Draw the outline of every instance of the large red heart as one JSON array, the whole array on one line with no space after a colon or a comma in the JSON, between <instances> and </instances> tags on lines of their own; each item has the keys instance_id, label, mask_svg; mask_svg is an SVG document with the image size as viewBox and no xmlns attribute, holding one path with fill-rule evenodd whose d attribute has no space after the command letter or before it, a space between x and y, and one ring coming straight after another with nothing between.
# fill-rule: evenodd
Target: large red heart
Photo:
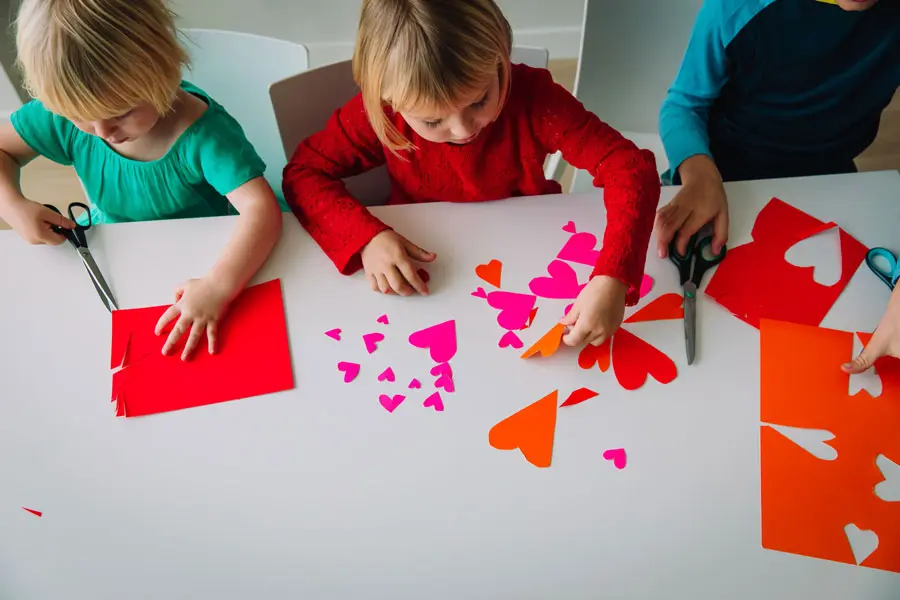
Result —
<instances>
[{"instance_id":1,"label":"large red heart","mask_svg":"<svg viewBox=\"0 0 900 600\"><path fill-rule=\"evenodd\" d=\"M668 384L677 377L677 368L673 361L665 354L646 342L621 327L614 336L612 344L612 363L617 380L622 387L627 390L635 390L641 387L646 381L648 375L663 384Z\"/></svg>"}]
</instances>

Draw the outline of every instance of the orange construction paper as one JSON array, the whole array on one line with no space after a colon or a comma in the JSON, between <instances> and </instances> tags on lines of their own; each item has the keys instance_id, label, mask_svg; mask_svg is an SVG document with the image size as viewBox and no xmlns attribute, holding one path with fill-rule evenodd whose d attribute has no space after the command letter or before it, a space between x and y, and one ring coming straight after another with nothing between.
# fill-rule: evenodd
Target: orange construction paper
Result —
<instances>
[{"instance_id":1,"label":"orange construction paper","mask_svg":"<svg viewBox=\"0 0 900 600\"><path fill-rule=\"evenodd\" d=\"M572 392L566 400L559 406L562 407L573 406L598 396L598 393L588 388L583 387Z\"/></svg>"},{"instance_id":2,"label":"orange construction paper","mask_svg":"<svg viewBox=\"0 0 900 600\"><path fill-rule=\"evenodd\" d=\"M814 325L821 323L864 259L868 249L843 230L840 231L841 277L838 283L830 287L823 286L813 279L814 267L800 267L786 262L785 253L799 242L833 227L833 223L824 223L774 197L759 214L752 230L753 242L729 249L726 259L717 267L706 289L706 293L740 319L757 328L761 319L765 318Z\"/></svg>"},{"instance_id":3,"label":"orange construction paper","mask_svg":"<svg viewBox=\"0 0 900 600\"><path fill-rule=\"evenodd\" d=\"M590 370L596 363L602 372L606 372L609 368L611 359L610 355L611 339L607 338L601 345L597 346L588 343L581 351L578 358L578 363L581 368L585 370Z\"/></svg>"},{"instance_id":4,"label":"orange construction paper","mask_svg":"<svg viewBox=\"0 0 900 600\"><path fill-rule=\"evenodd\" d=\"M554 354L558 350L565 332L565 326L562 324L557 324L552 328L524 353L520 358L527 359L539 353L544 357L548 357Z\"/></svg>"},{"instance_id":5,"label":"orange construction paper","mask_svg":"<svg viewBox=\"0 0 900 600\"><path fill-rule=\"evenodd\" d=\"M666 320L680 319L684 319L683 296L676 293L670 293L662 296L656 299L646 306L633 314L624 321L626 323L633 323Z\"/></svg>"},{"instance_id":6,"label":"orange construction paper","mask_svg":"<svg viewBox=\"0 0 900 600\"><path fill-rule=\"evenodd\" d=\"M557 414L558 389L496 424L489 432L489 444L499 450L512 450L519 449L527 461L539 468L549 467L551 463Z\"/></svg>"},{"instance_id":7,"label":"orange construction paper","mask_svg":"<svg viewBox=\"0 0 900 600\"><path fill-rule=\"evenodd\" d=\"M502 263L498 260L494 259L486 264L478 265L475 270L476 275L485 282L497 288L501 288Z\"/></svg>"},{"instance_id":8,"label":"orange construction paper","mask_svg":"<svg viewBox=\"0 0 900 600\"><path fill-rule=\"evenodd\" d=\"M837 452L837 459L831 461L819 460L771 428L763 426L761 432L762 544L765 548L853 564L855 560L844 530L849 523L878 535L878 547L862 564L866 566L900 573L900 503L882 501L873 490L885 478L874 462L880 454L895 462L900 461L900 438L897 434L897 425L900 421L900 371L894 361L880 361L875 365L882 380L882 395L875 399L864 390L852 397L848 396L849 376L839 368L853 356L853 333L764 319L761 323L761 422L770 424L829 431L836 437L828 442Z\"/></svg>"},{"instance_id":9,"label":"orange construction paper","mask_svg":"<svg viewBox=\"0 0 900 600\"><path fill-rule=\"evenodd\" d=\"M649 375L662 384L668 384L677 377L677 369L672 359L656 348L621 327L614 335L612 343L612 363L617 380L622 387L627 390L635 390L644 385Z\"/></svg>"}]
</instances>

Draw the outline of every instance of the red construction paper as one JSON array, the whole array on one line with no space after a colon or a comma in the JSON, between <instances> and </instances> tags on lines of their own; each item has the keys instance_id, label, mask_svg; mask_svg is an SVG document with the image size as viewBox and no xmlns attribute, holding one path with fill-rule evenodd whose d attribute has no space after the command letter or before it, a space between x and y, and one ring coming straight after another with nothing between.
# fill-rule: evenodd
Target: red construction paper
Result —
<instances>
[{"instance_id":1,"label":"red construction paper","mask_svg":"<svg viewBox=\"0 0 900 600\"><path fill-rule=\"evenodd\" d=\"M761 427L762 544L765 548L852 564L856 563L844 530L849 523L878 535L878 548L861 563L865 566L900 573L900 503L882 501L873 490L885 478L874 461L882 454L896 463L900 458L900 438L897 434L897 425L900 421L900 372L895 361L880 361L876 367L882 380L882 394L876 399L863 390L851 398L848 394L849 376L839 368L853 356L853 333L763 319L760 326L761 348L761 422L770 424L829 431L836 437L828 442L837 452L837 458L831 461L819 460L768 426Z\"/></svg>"},{"instance_id":2,"label":"red construction paper","mask_svg":"<svg viewBox=\"0 0 900 600\"><path fill-rule=\"evenodd\" d=\"M683 296L676 293L669 293L656 299L646 306L633 314L624 321L626 323L633 323L665 320L684 319Z\"/></svg>"},{"instance_id":3,"label":"red construction paper","mask_svg":"<svg viewBox=\"0 0 900 600\"><path fill-rule=\"evenodd\" d=\"M489 432L489 444L499 450L512 450L519 449L528 462L539 468L549 467L551 463L557 414L558 390L553 392L496 424Z\"/></svg>"},{"instance_id":4,"label":"red construction paper","mask_svg":"<svg viewBox=\"0 0 900 600\"><path fill-rule=\"evenodd\" d=\"M502 263L498 260L494 259L486 264L478 265L475 270L476 275L485 282L497 288L501 288Z\"/></svg>"},{"instance_id":5,"label":"red construction paper","mask_svg":"<svg viewBox=\"0 0 900 600\"><path fill-rule=\"evenodd\" d=\"M673 361L666 355L653 346L621 327L615 334L612 343L612 363L617 380L622 387L627 390L635 390L644 385L648 376L652 376L657 381L662 384L668 384L677 377L677 369Z\"/></svg>"},{"instance_id":6,"label":"red construction paper","mask_svg":"<svg viewBox=\"0 0 900 600\"><path fill-rule=\"evenodd\" d=\"M24 508L22 509L38 517L42 517L43 512L30 509L25 507L21 507Z\"/></svg>"},{"instance_id":7,"label":"red construction paper","mask_svg":"<svg viewBox=\"0 0 900 600\"><path fill-rule=\"evenodd\" d=\"M717 268L705 292L740 319L758 328L760 319L765 318L814 325L821 323L864 259L867 251L866 247L844 231L840 230L842 273L839 282L834 286L824 287L813 280L814 267L798 267L785 261L785 253L797 243L832 227L833 223L824 223L774 197L759 214L752 231L753 242L729 249L727 257Z\"/></svg>"},{"instance_id":8,"label":"red construction paper","mask_svg":"<svg viewBox=\"0 0 900 600\"><path fill-rule=\"evenodd\" d=\"M559 406L562 407L573 406L595 397L599 394L588 388L580 388L580 389L573 391L566 400Z\"/></svg>"},{"instance_id":9,"label":"red construction paper","mask_svg":"<svg viewBox=\"0 0 900 600\"><path fill-rule=\"evenodd\" d=\"M186 339L181 340L170 355L162 356L161 351L168 333L156 337L153 333L156 323L169 306L113 311L113 353L120 351L122 339L126 339L127 366L113 374L113 391L117 416L134 417L160 413L278 392L294 388L294 383L280 280L272 281L247 288L234 301L219 328L219 348L215 355L209 354L205 343L201 343L186 362L179 358Z\"/></svg>"},{"instance_id":10,"label":"red construction paper","mask_svg":"<svg viewBox=\"0 0 900 600\"><path fill-rule=\"evenodd\" d=\"M585 370L589 370L596 364L602 372L606 372L609 368L611 359L610 357L611 339L607 338L601 345L588 344L583 348L579 354L578 361L579 366Z\"/></svg>"}]
</instances>

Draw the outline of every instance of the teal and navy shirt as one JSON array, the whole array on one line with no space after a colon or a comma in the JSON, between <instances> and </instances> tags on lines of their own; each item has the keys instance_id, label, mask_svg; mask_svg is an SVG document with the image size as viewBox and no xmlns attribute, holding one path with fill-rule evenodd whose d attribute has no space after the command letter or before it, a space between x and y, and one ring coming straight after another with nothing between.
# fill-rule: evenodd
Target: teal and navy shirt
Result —
<instances>
[{"instance_id":1,"label":"teal and navy shirt","mask_svg":"<svg viewBox=\"0 0 900 600\"><path fill-rule=\"evenodd\" d=\"M846 12L831 2L819 0L704 0L681 67L660 111L660 133L673 172L688 157L700 154L712 155L726 181L812 175L854 171L853 160L876 138L881 114L900 84L900 0L882 0L866 11Z\"/></svg>"},{"instance_id":2,"label":"teal and navy shirt","mask_svg":"<svg viewBox=\"0 0 900 600\"><path fill-rule=\"evenodd\" d=\"M101 138L81 131L68 120L50 112L38 100L32 100L12 114L11 123L24 142L36 152L57 163L74 166L91 204L91 217L94 223L103 223L217 216L229 214L230 204L225 196L248 181L264 175L265 165L245 136L240 125L223 107L198 88L187 82L182 82L182 89L202 99L208 106L207 110L183 132L164 156L154 161L137 161L119 155Z\"/></svg>"}]
</instances>

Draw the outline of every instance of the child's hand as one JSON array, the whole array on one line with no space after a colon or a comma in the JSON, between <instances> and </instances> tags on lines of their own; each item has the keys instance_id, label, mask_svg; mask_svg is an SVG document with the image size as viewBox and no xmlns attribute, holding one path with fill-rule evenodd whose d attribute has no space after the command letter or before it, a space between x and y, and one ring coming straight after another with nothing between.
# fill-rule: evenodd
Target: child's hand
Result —
<instances>
[{"instance_id":1,"label":"child's hand","mask_svg":"<svg viewBox=\"0 0 900 600\"><path fill-rule=\"evenodd\" d=\"M76 223L41 204L22 197L11 204L5 216L9 226L21 237L31 244L37 244L58 245L67 240L64 236L53 231L51 227L56 226L71 229L75 227Z\"/></svg>"},{"instance_id":2,"label":"child's hand","mask_svg":"<svg viewBox=\"0 0 900 600\"><path fill-rule=\"evenodd\" d=\"M667 257L669 244L675 238L676 248L681 255L685 254L690 237L709 223L713 223L714 234L711 251L717 255L721 252L722 246L727 242L729 222L726 194L719 172L712 160L705 156L699 155L685 161L679 169L683 183L682 189L676 194L672 201L657 212L655 226L659 257L663 258Z\"/></svg>"},{"instance_id":3,"label":"child's hand","mask_svg":"<svg viewBox=\"0 0 900 600\"><path fill-rule=\"evenodd\" d=\"M374 237L362 250L361 257L366 276L373 291L380 291L385 294L396 293L406 297L416 292L425 295L429 294L427 285L420 277L411 261L430 262L436 260L436 255L421 248L391 230L385 230Z\"/></svg>"},{"instance_id":4,"label":"child's hand","mask_svg":"<svg viewBox=\"0 0 900 600\"><path fill-rule=\"evenodd\" d=\"M851 374L859 374L873 366L877 359L885 356L900 357L900 287L896 287L892 294L886 311L870 342L858 356L851 362L841 365L844 371Z\"/></svg>"},{"instance_id":5,"label":"child's hand","mask_svg":"<svg viewBox=\"0 0 900 600\"><path fill-rule=\"evenodd\" d=\"M182 360L186 360L198 344L205 332L208 339L208 352L213 355L216 350L217 331L218 323L224 314L232 298L230 291L223 286L217 286L208 278L190 280L176 290L176 302L161 317L156 326L155 335L160 335L167 324L180 315L162 350L163 355L168 354L190 328L190 333L181 356Z\"/></svg>"},{"instance_id":6,"label":"child's hand","mask_svg":"<svg viewBox=\"0 0 900 600\"><path fill-rule=\"evenodd\" d=\"M627 288L623 282L609 276L595 276L579 295L570 311L560 322L569 329L562 339L567 346L576 346L586 342L595 345L600 345L615 333L623 321Z\"/></svg>"}]
</instances>

